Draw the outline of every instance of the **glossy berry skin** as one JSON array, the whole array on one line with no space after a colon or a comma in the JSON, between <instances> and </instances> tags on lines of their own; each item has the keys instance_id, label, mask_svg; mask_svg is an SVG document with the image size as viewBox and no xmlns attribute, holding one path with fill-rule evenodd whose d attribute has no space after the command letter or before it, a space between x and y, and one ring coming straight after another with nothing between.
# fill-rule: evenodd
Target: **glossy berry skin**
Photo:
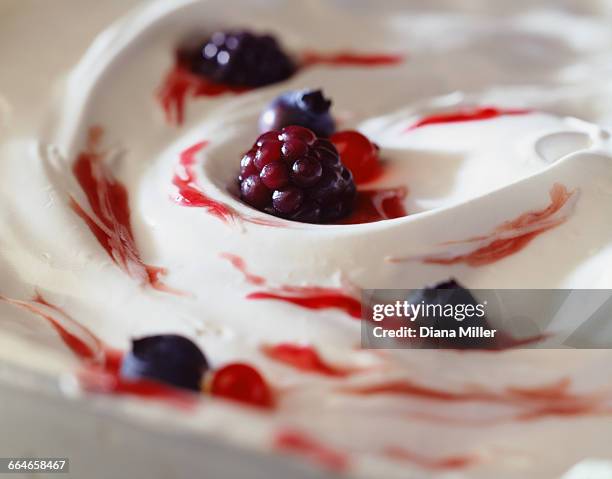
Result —
<instances>
[{"instance_id":1,"label":"glossy berry skin","mask_svg":"<svg viewBox=\"0 0 612 479\"><path fill-rule=\"evenodd\" d=\"M366 183L376 178L381 173L381 166L379 160L379 152L378 147L362 134L356 131L351 130L347 130L336 133L329 138L337 149L344 164L350 169L357 184Z\"/></svg>"},{"instance_id":2,"label":"glossy berry skin","mask_svg":"<svg viewBox=\"0 0 612 479\"><path fill-rule=\"evenodd\" d=\"M193 72L206 78L213 82L240 87L258 87L282 81L290 77L296 71L296 66L289 56L284 52L274 37L270 35L260 35L247 31L217 31L204 41L199 43L196 47L186 47L180 56Z\"/></svg>"},{"instance_id":3,"label":"glossy berry skin","mask_svg":"<svg viewBox=\"0 0 612 479\"><path fill-rule=\"evenodd\" d=\"M352 211L356 190L351 173L342 163L334 146L330 141L317 137L313 131L300 126L290 125L278 131L272 131L262 134L241 161L241 168L239 177L241 200L260 210L276 216L296 221L311 223L325 223L334 221L348 215Z\"/></svg>"},{"instance_id":4,"label":"glossy berry skin","mask_svg":"<svg viewBox=\"0 0 612 479\"><path fill-rule=\"evenodd\" d=\"M210 393L215 396L247 404L252 406L264 408L271 408L274 404L273 395L267 383L258 371L250 365L242 363L232 363L221 368L214 373L210 388Z\"/></svg>"},{"instance_id":5,"label":"glossy berry skin","mask_svg":"<svg viewBox=\"0 0 612 479\"><path fill-rule=\"evenodd\" d=\"M310 129L319 137L328 137L335 132L335 123L330 113L331 101L325 98L321 90L307 89L287 92L274 99L266 108L260 117L259 122L260 131L279 130L290 125L298 125Z\"/></svg>"},{"instance_id":6,"label":"glossy berry skin","mask_svg":"<svg viewBox=\"0 0 612 479\"><path fill-rule=\"evenodd\" d=\"M140 338L132 341L132 349L123 358L120 370L121 377L128 380L150 379L180 388L198 391L203 375L209 367L205 356L195 343L183 336L167 334Z\"/></svg>"}]
</instances>

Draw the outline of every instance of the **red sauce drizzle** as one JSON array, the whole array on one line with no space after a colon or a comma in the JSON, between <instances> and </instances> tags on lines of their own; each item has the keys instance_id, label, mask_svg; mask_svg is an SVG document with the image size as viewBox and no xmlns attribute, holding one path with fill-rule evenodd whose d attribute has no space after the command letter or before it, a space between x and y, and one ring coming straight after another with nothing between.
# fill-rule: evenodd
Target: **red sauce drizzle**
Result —
<instances>
[{"instance_id":1,"label":"red sauce drizzle","mask_svg":"<svg viewBox=\"0 0 612 479\"><path fill-rule=\"evenodd\" d=\"M103 131L99 126L90 129L86 148L77 157L73 166L73 173L86 196L90 208L93 214L88 213L71 195L70 205L74 212L86 223L90 230L115 264L127 274L160 291L173 292L161 282L160 278L166 271L162 268L151 266L144 263L137 247L131 225L128 193L124 185L117 181L104 163L104 155L99 148Z\"/></svg>"},{"instance_id":2,"label":"red sauce drizzle","mask_svg":"<svg viewBox=\"0 0 612 479\"><path fill-rule=\"evenodd\" d=\"M287 302L300 307L313 310L326 309L339 309L355 319L361 319L361 303L356 299L334 288L306 287L283 287L280 291L276 292L270 291L264 291L254 292L247 295L247 299L251 299L255 300L262 299L282 301Z\"/></svg>"},{"instance_id":3,"label":"red sauce drizzle","mask_svg":"<svg viewBox=\"0 0 612 479\"><path fill-rule=\"evenodd\" d=\"M45 311L41 306L51 309L57 312L61 312L61 309L48 303L41 295L37 293L32 302L23 301L10 298L0 295L0 300L25 310L41 317L47 321L60 337L66 346L80 359L92 363L98 363L103 362L105 353L103 344L92 332L67 315L62 314L66 327L51 314Z\"/></svg>"},{"instance_id":4,"label":"red sauce drizzle","mask_svg":"<svg viewBox=\"0 0 612 479\"><path fill-rule=\"evenodd\" d=\"M430 115L422 118L407 128L406 132L422 127L435 124L439 124L460 122L479 121L486 120L502 116L515 115L522 115L531 113L531 110L521 109L503 109L488 106L484 107L466 108L457 111Z\"/></svg>"},{"instance_id":5,"label":"red sauce drizzle","mask_svg":"<svg viewBox=\"0 0 612 479\"><path fill-rule=\"evenodd\" d=\"M396 188L370 190L362 190L358 191L353 212L347 217L336 222L336 224L359 224L375 222L388 219L403 217L408 215L403 202L407 193L406 187L398 187Z\"/></svg>"},{"instance_id":6,"label":"red sauce drizzle","mask_svg":"<svg viewBox=\"0 0 612 479\"><path fill-rule=\"evenodd\" d=\"M207 195L197 183L197 176L194 166L196 162L196 155L205 148L208 143L206 140L193 145L182 152L180 156L179 168L173 177L173 185L177 187L178 191L173 201L182 206L191 207L204 208L206 212L225 222L237 221L240 220L249 223L270 226L281 226L280 222L276 221L271 217L248 217L240 214L230 206Z\"/></svg>"},{"instance_id":7,"label":"red sauce drizzle","mask_svg":"<svg viewBox=\"0 0 612 479\"><path fill-rule=\"evenodd\" d=\"M225 222L242 221L253 224L278 227L288 225L269 216L254 217L242 215L228 205L208 196L197 183L197 176L194 166L196 162L196 155L205 148L208 142L202 141L191 146L181 153L178 170L173 177L172 184L179 190L173 200L181 206L203 208L210 214ZM405 187L363 190L358 191L354 211L348 216L334 224L356 224L367 223L406 216L407 213L403 204L407 191Z\"/></svg>"},{"instance_id":8,"label":"red sauce drizzle","mask_svg":"<svg viewBox=\"0 0 612 479\"><path fill-rule=\"evenodd\" d=\"M568 377L551 384L534 387L523 387L511 386L502 391L498 392L475 387L461 391L452 391L421 385L407 379L398 380L377 384L361 386L342 390L346 393L365 396L388 395L396 395L443 402L485 402L510 405L522 408L522 412L511 418L517 420L532 420L552 416L573 416L590 414L611 413L608 407L609 397L596 393L581 395L573 394L570 390L571 381Z\"/></svg>"},{"instance_id":9,"label":"red sauce drizzle","mask_svg":"<svg viewBox=\"0 0 612 479\"><path fill-rule=\"evenodd\" d=\"M288 343L282 343L280 344L263 346L262 351L267 357L299 370L322 375L334 377L345 377L351 374L349 370L344 370L326 363L312 346L301 345Z\"/></svg>"},{"instance_id":10,"label":"red sauce drizzle","mask_svg":"<svg viewBox=\"0 0 612 479\"><path fill-rule=\"evenodd\" d=\"M258 291L250 293L246 296L249 299L258 300L262 299L284 301L303 308L316 310L323 309L339 309L355 319L361 319L361 302L340 288L328 288L313 286L297 286L281 285L283 286L272 287L264 291ZM225 253L220 256L231 261L231 264L243 274L246 281L252 284L261 285L266 284L261 282L252 283L253 275L249 273L243 260L235 255ZM264 279L256 275L255 278ZM238 263L235 258L239 259Z\"/></svg>"},{"instance_id":11,"label":"red sauce drizzle","mask_svg":"<svg viewBox=\"0 0 612 479\"><path fill-rule=\"evenodd\" d=\"M174 199L176 203L182 206L197 208L204 208L206 212L225 222L240 220L245 222L267 226L287 226L287 224L276 221L271 217L254 217L242 215L225 203L216 200L207 195L197 183L195 168L196 156L209 142L203 141L191 146L182 152L179 162L179 168L172 179L172 184L177 187L178 192ZM347 217L335 223L345 225L367 223L406 216L407 214L403 201L406 197L407 191L405 187L362 190L358 191L353 212Z\"/></svg>"},{"instance_id":12,"label":"red sauce drizzle","mask_svg":"<svg viewBox=\"0 0 612 479\"><path fill-rule=\"evenodd\" d=\"M396 446L390 446L383 451L384 455L394 460L409 462L425 469L438 470L446 470L463 469L475 465L478 461L476 457L472 456L453 456L441 458L430 458L417 454L402 447Z\"/></svg>"},{"instance_id":13,"label":"red sauce drizzle","mask_svg":"<svg viewBox=\"0 0 612 479\"><path fill-rule=\"evenodd\" d=\"M398 54L366 54L347 51L346 52L326 53L322 53L310 51L306 51L302 55L301 67L306 67L320 65L345 66L370 67L378 67L391 66L403 63L406 57Z\"/></svg>"},{"instance_id":14,"label":"red sauce drizzle","mask_svg":"<svg viewBox=\"0 0 612 479\"><path fill-rule=\"evenodd\" d=\"M204 141L196 144L188 148L181 153L179 165L181 171L176 173L173 178L173 183L178 189L178 193L174 200L180 205L190 207L198 207L205 208L208 213L224 221L227 221L235 218L235 212L227 205L221 202L215 200L206 195L197 185L195 172L193 168L195 161L196 154L200 152L208 143Z\"/></svg>"},{"instance_id":15,"label":"red sauce drizzle","mask_svg":"<svg viewBox=\"0 0 612 479\"><path fill-rule=\"evenodd\" d=\"M480 266L496 262L523 249L537 236L565 222L568 214L563 214L562 210L569 200L577 198L577 190L570 191L563 185L555 183L549 193L551 201L549 205L543 209L526 212L514 219L503 223L487 235L475 237L463 240L444 243L447 245L477 243L486 243L469 252L457 255L443 256L428 256L422 259L424 263L447 265L462 263L472 266Z\"/></svg>"},{"instance_id":16,"label":"red sauce drizzle","mask_svg":"<svg viewBox=\"0 0 612 479\"><path fill-rule=\"evenodd\" d=\"M210 96L218 96L227 93L233 93L238 94L250 90L250 88L244 87L235 87L228 85L213 83L201 76L194 74L177 61L172 69L167 73L162 85L157 93L157 97L163 107L168 123L180 125L184 122L185 108L185 101L187 97Z\"/></svg>"},{"instance_id":17,"label":"red sauce drizzle","mask_svg":"<svg viewBox=\"0 0 612 479\"><path fill-rule=\"evenodd\" d=\"M265 278L253 274L248 271L245 261L240 257L236 255L228 253L221 253L220 256L225 259L229 260L233 267L239 271L243 274L245 280L250 284L258 286L264 285L266 282Z\"/></svg>"},{"instance_id":18,"label":"red sauce drizzle","mask_svg":"<svg viewBox=\"0 0 612 479\"><path fill-rule=\"evenodd\" d=\"M273 445L277 450L294 454L299 455L325 468L335 472L345 472L349 467L349 460L348 456L338 451L332 449L320 443L300 432L294 431L281 431L275 436Z\"/></svg>"},{"instance_id":19,"label":"red sauce drizzle","mask_svg":"<svg viewBox=\"0 0 612 479\"><path fill-rule=\"evenodd\" d=\"M168 122L172 124L180 125L184 122L185 112L185 103L187 98L204 96L213 97L228 93L239 94L253 89L249 87L239 87L211 82L205 78L191 72L180 58L179 52L177 52L174 66L165 76L163 82L156 95L163 108ZM306 52L298 69L319 65L373 67L389 66L403 62L404 58L399 55L373 54L363 54L348 52L325 54L321 54L313 52Z\"/></svg>"},{"instance_id":20,"label":"red sauce drizzle","mask_svg":"<svg viewBox=\"0 0 612 479\"><path fill-rule=\"evenodd\" d=\"M163 400L179 407L190 407L195 405L197 396L182 391L154 381L146 380L124 381L119 374L123 353L104 344L102 340L60 308L50 303L38 293L31 302L14 299L0 296L0 300L30 312L42 318L52 326L68 349L78 358L82 361L83 369L79 374L80 383L86 390L121 395L132 395L150 399ZM54 317L47 309L59 315L61 320Z\"/></svg>"}]
</instances>

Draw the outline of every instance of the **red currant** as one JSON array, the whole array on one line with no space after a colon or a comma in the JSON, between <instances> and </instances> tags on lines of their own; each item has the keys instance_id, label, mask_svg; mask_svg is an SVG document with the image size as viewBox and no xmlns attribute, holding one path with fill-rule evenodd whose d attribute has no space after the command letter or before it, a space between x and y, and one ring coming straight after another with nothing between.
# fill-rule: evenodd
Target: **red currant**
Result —
<instances>
[{"instance_id":1,"label":"red currant","mask_svg":"<svg viewBox=\"0 0 612 479\"><path fill-rule=\"evenodd\" d=\"M237 401L258 407L269 408L273 407L273 399L271 390L262 375L253 367L243 363L233 363L225 366L215 372L212 380L211 389L211 395Z\"/></svg>"},{"instance_id":2,"label":"red currant","mask_svg":"<svg viewBox=\"0 0 612 479\"><path fill-rule=\"evenodd\" d=\"M381 170L378 155L378 149L367 137L356 131L350 130L334 133L330 139L340 154L340 158L343 164L352 172L355 183L360 184L374 180Z\"/></svg>"}]
</instances>

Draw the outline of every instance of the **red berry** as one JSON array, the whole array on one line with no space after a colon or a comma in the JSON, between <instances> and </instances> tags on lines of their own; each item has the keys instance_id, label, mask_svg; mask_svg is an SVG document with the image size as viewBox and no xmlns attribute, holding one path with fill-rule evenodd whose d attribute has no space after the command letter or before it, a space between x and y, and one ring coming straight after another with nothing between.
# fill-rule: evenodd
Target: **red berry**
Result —
<instances>
[{"instance_id":1,"label":"red berry","mask_svg":"<svg viewBox=\"0 0 612 479\"><path fill-rule=\"evenodd\" d=\"M211 395L241 402L254 406L266 408L271 408L274 402L270 388L259 372L253 367L243 363L233 363L225 366L215 372L211 386Z\"/></svg>"},{"instance_id":2,"label":"red berry","mask_svg":"<svg viewBox=\"0 0 612 479\"><path fill-rule=\"evenodd\" d=\"M380 172L380 166L377 147L366 137L357 131L348 130L333 134L330 139L339 152L342 163L352 172L354 180L357 184L365 183L374 179Z\"/></svg>"}]
</instances>

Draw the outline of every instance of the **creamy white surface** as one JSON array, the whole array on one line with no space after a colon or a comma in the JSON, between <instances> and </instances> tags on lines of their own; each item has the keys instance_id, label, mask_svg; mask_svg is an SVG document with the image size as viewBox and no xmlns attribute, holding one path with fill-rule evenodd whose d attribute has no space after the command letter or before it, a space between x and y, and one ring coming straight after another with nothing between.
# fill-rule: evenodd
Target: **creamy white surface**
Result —
<instances>
[{"instance_id":1,"label":"creamy white surface","mask_svg":"<svg viewBox=\"0 0 612 479\"><path fill-rule=\"evenodd\" d=\"M257 351L260 344L287 341L313 343L329 361L352 366L380 366L384 369L346 380L360 383L398 376L450 389L476 382L500 391L507 385L535 386L571 376L578 391L612 387L609 351L516 351L496 354L419 351L381 355L353 349L360 339L359 324L337 310L311 311L283 303L243 299L254 288L218 254L228 252L244 257L251 271L277 284L339 286L347 282L361 288L418 287L453 276L470 288L612 288L612 145L605 127L612 124L611 92L612 40L607 7L603 2L576 2L570 10L513 2L512 6L425 2L407 10L360 8L349 10L321 2L180 1L148 3L109 27L125 2L104 2L98 18L86 19L84 3L62 0L53 11L39 2L8 2L1 8L0 51L5 72L0 78L0 295L27 300L37 289L113 346L127 349L130 337L161 332L183 333L199 342L214 366L242 358L258 365L276 388L290 388L276 413L268 417L216 402L198 410L195 418L177 419L164 409L162 420L187 428L230 435L239 443L264 450L276 429L294 426L351 455L356 475L406 477L411 465L383 460L376 448L398 444L431 458L474 453L484 460L452 477L557 477L583 458L611 458L612 419L605 417L554 418L489 426L455 426L410 418L410 412L434 412L444 417L505 414L491 405L464 406L386 397L352 398L331 392L337 381L300 373L264 359ZM265 103L286 89L322 85L344 127L359 128L381 146L392 173L381 184L408 186L408 217L369 225L278 228L248 224L229 225L197 208L183 208L170 200L180 150L207 139L199 180L206 191L245 213L253 213L225 190L235 174L240 155L256 137L256 119ZM289 49L392 51L409 55L404 65L374 69L317 67L303 71L287 82L243 95L189 101L184 126L167 125L153 95L172 62L172 49L187 31L234 25L275 31ZM114 265L83 222L68 208L67 194L84 199L69 169L91 125L105 127L104 146L121 154L111 155L112 170L128 188L137 243L146 263L167 267L166 285L191 293L183 298L144 288ZM419 262L389 263L385 258L437 253L439 243L487 233L502 222L549 204L548 191L556 181L581 192L568 221L534 239L525 249L498 262L482 267L426 265ZM78 363L52 330L38 318L0 302L0 358L52 374L74 371ZM402 134L404 129L425 114L475 104L538 110L532 114L459 124L435 125ZM46 14L79 30L58 36L55 55L39 54L53 27ZM144 420L157 420L160 414L131 400L116 403ZM451 477L415 467L414 473L427 477ZM104 32L85 54L86 43L106 26ZM334 21L333 30L319 26Z\"/></svg>"}]
</instances>

